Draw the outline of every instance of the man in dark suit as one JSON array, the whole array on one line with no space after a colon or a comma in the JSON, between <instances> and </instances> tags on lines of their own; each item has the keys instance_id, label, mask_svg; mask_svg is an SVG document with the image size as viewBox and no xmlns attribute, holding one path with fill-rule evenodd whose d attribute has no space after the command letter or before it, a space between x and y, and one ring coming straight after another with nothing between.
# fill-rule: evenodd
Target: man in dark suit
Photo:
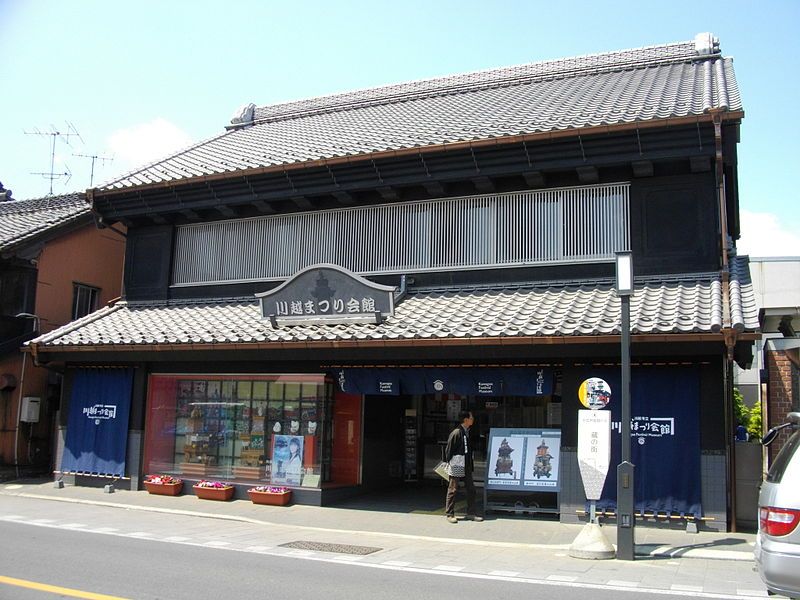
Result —
<instances>
[{"instance_id":1,"label":"man in dark suit","mask_svg":"<svg viewBox=\"0 0 800 600\"><path fill-rule=\"evenodd\" d=\"M450 433L445 450L445 461L450 462L454 456L464 456L464 477L450 477L446 498L445 514L449 523L458 523L455 514L455 496L457 492L459 482L463 481L467 499L467 507L465 520L483 521L482 517L476 515L475 504L476 493L472 475L474 466L472 449L469 442L469 430L475 421L471 411L460 411L459 416L460 424Z\"/></svg>"}]
</instances>

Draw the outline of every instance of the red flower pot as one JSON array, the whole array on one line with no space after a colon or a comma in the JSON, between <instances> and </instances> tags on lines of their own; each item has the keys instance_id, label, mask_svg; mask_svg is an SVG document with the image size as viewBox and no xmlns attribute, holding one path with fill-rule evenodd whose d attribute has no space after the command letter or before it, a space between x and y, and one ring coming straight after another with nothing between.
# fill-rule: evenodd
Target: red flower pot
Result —
<instances>
[{"instance_id":1,"label":"red flower pot","mask_svg":"<svg viewBox=\"0 0 800 600\"><path fill-rule=\"evenodd\" d=\"M199 487L195 485L193 488L197 497L201 499L224 501L230 500L234 494L235 488L232 486L221 488Z\"/></svg>"},{"instance_id":2,"label":"red flower pot","mask_svg":"<svg viewBox=\"0 0 800 600\"><path fill-rule=\"evenodd\" d=\"M180 494L183 486L183 482L175 483L167 483L165 484L153 483L145 481L144 484L147 490L150 494L176 496Z\"/></svg>"},{"instance_id":3,"label":"red flower pot","mask_svg":"<svg viewBox=\"0 0 800 600\"><path fill-rule=\"evenodd\" d=\"M258 504L282 506L286 505L290 502L292 493L290 490L282 493L262 492L248 490L248 494L251 500L254 504Z\"/></svg>"}]
</instances>

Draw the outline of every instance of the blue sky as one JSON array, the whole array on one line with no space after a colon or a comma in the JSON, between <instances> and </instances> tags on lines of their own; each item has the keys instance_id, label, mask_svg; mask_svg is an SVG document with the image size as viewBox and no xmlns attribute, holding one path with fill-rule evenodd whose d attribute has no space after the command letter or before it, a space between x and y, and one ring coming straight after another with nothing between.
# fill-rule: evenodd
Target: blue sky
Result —
<instances>
[{"instance_id":1,"label":"blue sky","mask_svg":"<svg viewBox=\"0 0 800 600\"><path fill-rule=\"evenodd\" d=\"M800 126L792 104L800 95L800 64L795 58L800 1L656 2L425 1L229 2L185 1L155 2L0 0L0 82L3 88L0 115L0 181L20 199L47 195L51 181L33 172L50 172L50 136L28 135L24 132L70 132L70 123L81 136L57 139L54 172L72 174L53 181L54 194L86 189L90 184L91 160L75 154L113 157L113 161L95 161L94 185L190 144L221 132L239 106L251 102L261 105L380 85L541 60L693 39L696 33L710 31L720 38L723 54L732 56L746 113L742 128L738 162L744 230L739 250L752 256L800 255L800 219L796 187L789 176L795 163L793 144L800 138Z\"/></svg>"}]
</instances>

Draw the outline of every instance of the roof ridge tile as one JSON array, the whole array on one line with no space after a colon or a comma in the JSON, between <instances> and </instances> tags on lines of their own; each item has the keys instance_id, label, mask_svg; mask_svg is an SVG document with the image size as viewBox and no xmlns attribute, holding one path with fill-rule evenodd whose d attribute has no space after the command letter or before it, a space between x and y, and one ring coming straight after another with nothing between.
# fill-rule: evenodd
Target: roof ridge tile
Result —
<instances>
[{"instance_id":1,"label":"roof ridge tile","mask_svg":"<svg viewBox=\"0 0 800 600\"><path fill-rule=\"evenodd\" d=\"M693 41L686 41L531 62L504 67L500 67L367 88L256 107L254 119L246 125L294 119L319 114L349 110L371 106L396 103L496 87L502 87L565 78L570 78L686 61L714 61L720 54L698 55ZM228 127L237 128L246 124L236 124Z\"/></svg>"}]
</instances>

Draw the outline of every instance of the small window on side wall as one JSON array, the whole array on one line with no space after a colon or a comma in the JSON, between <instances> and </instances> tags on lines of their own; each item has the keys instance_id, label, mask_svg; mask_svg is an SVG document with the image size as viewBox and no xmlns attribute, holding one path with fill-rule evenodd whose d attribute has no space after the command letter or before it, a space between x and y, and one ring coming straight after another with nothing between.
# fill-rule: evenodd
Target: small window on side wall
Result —
<instances>
[{"instance_id":1,"label":"small window on side wall","mask_svg":"<svg viewBox=\"0 0 800 600\"><path fill-rule=\"evenodd\" d=\"M72 319L75 320L87 315L97 309L100 289L77 283L73 283Z\"/></svg>"}]
</instances>

